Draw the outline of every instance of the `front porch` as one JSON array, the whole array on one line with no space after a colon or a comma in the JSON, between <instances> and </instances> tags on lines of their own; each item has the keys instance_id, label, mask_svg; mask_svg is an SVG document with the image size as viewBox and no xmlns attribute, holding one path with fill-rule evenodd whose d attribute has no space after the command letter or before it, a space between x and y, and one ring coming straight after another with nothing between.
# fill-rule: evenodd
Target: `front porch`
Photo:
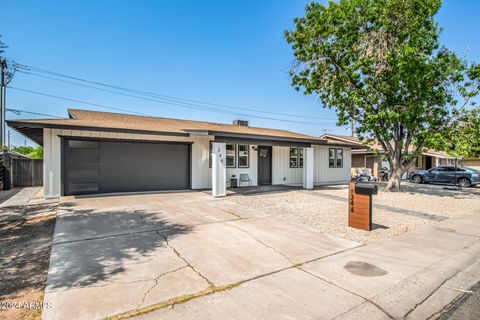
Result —
<instances>
[{"instance_id":1,"label":"front porch","mask_svg":"<svg viewBox=\"0 0 480 320\"><path fill-rule=\"evenodd\" d=\"M236 140L237 143L217 142L212 142L211 153L212 195L216 197L222 197L227 195L227 187L230 192L247 192L254 189L256 193L263 189L272 191L272 186L295 186L313 190L314 180L314 151L312 145L289 143L291 144L266 142L254 144L249 141Z\"/></svg>"}]
</instances>

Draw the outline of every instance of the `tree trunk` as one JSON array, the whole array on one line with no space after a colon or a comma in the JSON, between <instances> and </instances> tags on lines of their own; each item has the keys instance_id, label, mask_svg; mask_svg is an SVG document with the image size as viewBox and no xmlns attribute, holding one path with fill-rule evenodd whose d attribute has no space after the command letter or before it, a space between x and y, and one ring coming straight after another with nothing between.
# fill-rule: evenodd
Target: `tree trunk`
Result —
<instances>
[{"instance_id":1,"label":"tree trunk","mask_svg":"<svg viewBox=\"0 0 480 320\"><path fill-rule=\"evenodd\" d=\"M395 192L400 191L400 185L402 176L404 172L404 168L400 165L399 164L395 164L392 166L391 164L391 172L387 185L384 190L384 191L388 191Z\"/></svg>"}]
</instances>

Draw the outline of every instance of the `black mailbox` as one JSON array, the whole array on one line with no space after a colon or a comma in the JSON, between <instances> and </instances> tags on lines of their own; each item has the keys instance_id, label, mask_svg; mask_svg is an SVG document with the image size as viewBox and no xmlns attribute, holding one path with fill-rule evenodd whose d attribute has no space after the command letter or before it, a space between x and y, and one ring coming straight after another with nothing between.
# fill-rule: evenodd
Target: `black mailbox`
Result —
<instances>
[{"instance_id":1,"label":"black mailbox","mask_svg":"<svg viewBox=\"0 0 480 320\"><path fill-rule=\"evenodd\" d=\"M377 186L373 184L363 183L357 183L355 186L355 193L359 194L370 195L376 195L378 192L378 188Z\"/></svg>"}]
</instances>

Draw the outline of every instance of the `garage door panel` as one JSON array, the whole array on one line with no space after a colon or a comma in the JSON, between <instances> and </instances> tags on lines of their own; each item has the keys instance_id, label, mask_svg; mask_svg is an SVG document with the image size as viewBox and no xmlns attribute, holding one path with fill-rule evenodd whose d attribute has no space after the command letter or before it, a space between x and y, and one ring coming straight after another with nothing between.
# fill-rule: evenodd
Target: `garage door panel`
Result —
<instances>
[{"instance_id":1,"label":"garage door panel","mask_svg":"<svg viewBox=\"0 0 480 320\"><path fill-rule=\"evenodd\" d=\"M69 168L67 172L67 176L70 178L79 179L92 179L99 178L99 169L97 168Z\"/></svg>"},{"instance_id":2,"label":"garage door panel","mask_svg":"<svg viewBox=\"0 0 480 320\"><path fill-rule=\"evenodd\" d=\"M64 147L64 194L98 193L187 189L189 188L190 175L189 144L171 144L98 141L98 144L77 142L71 144L71 140L66 140ZM98 145L98 149L93 148Z\"/></svg>"},{"instance_id":3,"label":"garage door panel","mask_svg":"<svg viewBox=\"0 0 480 320\"><path fill-rule=\"evenodd\" d=\"M96 193L100 192L99 184L97 183L93 183L88 182L84 183L69 183L68 186L69 194L81 194Z\"/></svg>"},{"instance_id":4,"label":"garage door panel","mask_svg":"<svg viewBox=\"0 0 480 320\"><path fill-rule=\"evenodd\" d=\"M69 159L69 163L73 165L89 165L98 166L100 163L100 155L98 154L88 154L84 152L67 152L65 156Z\"/></svg>"}]
</instances>

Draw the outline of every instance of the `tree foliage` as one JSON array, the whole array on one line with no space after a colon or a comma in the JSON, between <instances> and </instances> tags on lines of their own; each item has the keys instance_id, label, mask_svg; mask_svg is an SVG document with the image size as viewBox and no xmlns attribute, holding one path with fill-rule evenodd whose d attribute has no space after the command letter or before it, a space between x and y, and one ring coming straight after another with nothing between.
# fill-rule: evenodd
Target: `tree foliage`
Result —
<instances>
[{"instance_id":1,"label":"tree foliage","mask_svg":"<svg viewBox=\"0 0 480 320\"><path fill-rule=\"evenodd\" d=\"M33 159L43 159L43 148L40 146L36 147L28 146L16 146L11 148L11 150L17 152Z\"/></svg>"},{"instance_id":2,"label":"tree foliage","mask_svg":"<svg viewBox=\"0 0 480 320\"><path fill-rule=\"evenodd\" d=\"M446 151L451 156L457 158L480 158L480 108L478 107L469 110L462 109L454 112L454 116L449 127L448 127L442 132L438 132L434 134L433 138L430 142L430 147L435 148L433 149Z\"/></svg>"},{"instance_id":3,"label":"tree foliage","mask_svg":"<svg viewBox=\"0 0 480 320\"><path fill-rule=\"evenodd\" d=\"M295 61L291 71L292 85L306 94L316 94L326 107L336 109L339 126L355 121L357 135L366 143L377 139L386 153L392 172L387 190L398 191L401 177L414 158L425 148L435 133L441 132L451 121L454 110L458 103L457 99L475 95L471 90L474 83L469 80L469 72L478 66L468 64L451 51L441 45L439 40L440 28L434 18L441 5L441 0L341 0L324 5L313 2L307 5L305 17L295 18L295 29L285 32L286 40L292 45Z\"/></svg>"}]
</instances>

